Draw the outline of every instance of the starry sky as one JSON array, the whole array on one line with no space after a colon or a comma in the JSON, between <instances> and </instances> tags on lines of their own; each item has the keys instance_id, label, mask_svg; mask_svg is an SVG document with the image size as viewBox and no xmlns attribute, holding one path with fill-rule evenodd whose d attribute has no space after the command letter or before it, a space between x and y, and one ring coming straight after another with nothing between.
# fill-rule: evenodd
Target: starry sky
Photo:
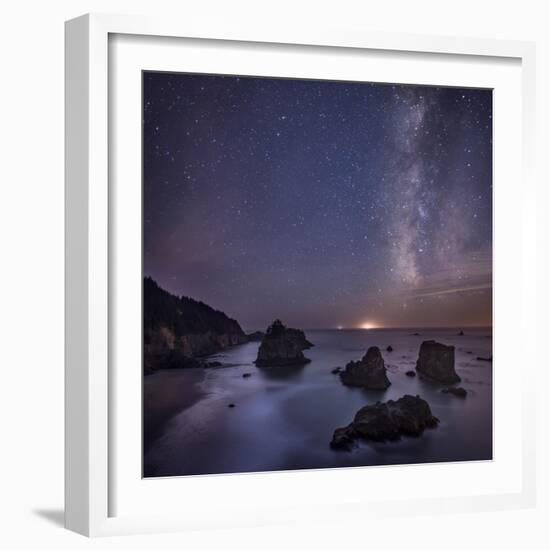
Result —
<instances>
[{"instance_id":1,"label":"starry sky","mask_svg":"<svg viewBox=\"0 0 550 550\"><path fill-rule=\"evenodd\" d=\"M264 329L275 317L298 328L453 327L492 325L492 90L331 81L143 72L143 204L144 274L151 276L168 291L201 300L237 319L244 329Z\"/></svg>"}]
</instances>

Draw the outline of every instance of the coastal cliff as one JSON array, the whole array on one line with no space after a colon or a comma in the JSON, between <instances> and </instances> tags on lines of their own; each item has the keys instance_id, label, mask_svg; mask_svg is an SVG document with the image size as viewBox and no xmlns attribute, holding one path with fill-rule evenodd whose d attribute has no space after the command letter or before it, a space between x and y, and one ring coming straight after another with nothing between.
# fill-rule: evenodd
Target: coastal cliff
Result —
<instances>
[{"instance_id":1,"label":"coastal cliff","mask_svg":"<svg viewBox=\"0 0 550 550\"><path fill-rule=\"evenodd\" d=\"M225 313L216 310L204 303L187 297L177 297L164 290L151 277L146 277L144 281L143 294L143 317L144 373L148 374L162 368L187 367L197 366L197 357L208 355L230 346L245 343L248 339L237 321L228 317Z\"/></svg>"}]
</instances>

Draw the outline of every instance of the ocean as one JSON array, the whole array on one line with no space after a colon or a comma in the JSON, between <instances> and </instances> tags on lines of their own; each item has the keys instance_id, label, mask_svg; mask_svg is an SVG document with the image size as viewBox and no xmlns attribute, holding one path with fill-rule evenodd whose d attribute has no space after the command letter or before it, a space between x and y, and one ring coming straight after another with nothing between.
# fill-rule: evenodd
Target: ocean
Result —
<instances>
[{"instance_id":1,"label":"ocean","mask_svg":"<svg viewBox=\"0 0 550 550\"><path fill-rule=\"evenodd\" d=\"M209 359L222 362L222 367L204 369L204 377L196 389L200 396L191 406L176 414L166 422L159 437L150 445L144 457L144 477L150 477L346 467L482 460L492 460L492 363L475 359L492 355L492 332L490 328L464 329L464 336L459 335L460 328L432 329L306 330L306 336L315 346L303 353L312 361L302 367L261 369L254 366L259 342L253 342L227 349ZM365 405L398 398L406 394L418 395L427 401L440 422L437 428L426 430L421 437L404 437L398 441L382 443L362 442L351 451L332 450L329 446L334 430L349 424L358 410ZM444 386L404 375L407 370L414 370L420 344L430 339L455 346L455 367L468 394L465 400L440 391ZM369 346L378 346L382 352L391 384L386 391L372 391L344 386L331 369L361 358ZM190 370L182 369L175 376L193 380ZM388 345L392 346L393 352L385 351ZM243 373L251 373L251 377L243 378Z\"/></svg>"}]
</instances>

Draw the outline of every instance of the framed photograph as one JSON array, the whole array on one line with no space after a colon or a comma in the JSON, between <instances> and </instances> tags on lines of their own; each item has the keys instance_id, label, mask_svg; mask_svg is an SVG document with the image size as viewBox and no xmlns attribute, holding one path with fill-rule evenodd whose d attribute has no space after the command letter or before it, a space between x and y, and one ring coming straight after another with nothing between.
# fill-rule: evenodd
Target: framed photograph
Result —
<instances>
[{"instance_id":1,"label":"framed photograph","mask_svg":"<svg viewBox=\"0 0 550 550\"><path fill-rule=\"evenodd\" d=\"M244 33L140 17L87 15L66 23L66 528L90 536L305 521L526 507L535 499L534 364L535 302L529 273L534 263L535 184L531 176L534 109L534 47L532 43L336 31L293 33L259 27Z\"/></svg>"}]
</instances>

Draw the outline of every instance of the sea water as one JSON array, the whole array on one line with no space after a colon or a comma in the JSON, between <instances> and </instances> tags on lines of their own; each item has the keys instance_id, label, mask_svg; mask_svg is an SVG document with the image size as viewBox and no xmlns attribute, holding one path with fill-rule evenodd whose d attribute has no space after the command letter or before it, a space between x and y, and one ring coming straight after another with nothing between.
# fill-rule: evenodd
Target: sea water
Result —
<instances>
[{"instance_id":1,"label":"sea water","mask_svg":"<svg viewBox=\"0 0 550 550\"><path fill-rule=\"evenodd\" d=\"M205 369L205 377L199 386L204 396L193 405L177 414L166 423L162 434L151 446L144 458L144 476L167 476L419 463L447 462L492 459L492 362L477 360L492 355L492 329L464 329L464 336L459 335L460 329L430 329L308 330L305 335L315 346L304 353L312 362L301 367L287 368L258 368L254 366L259 343L253 342L228 349L210 358L223 363L222 367ZM437 428L427 430L419 437L403 437L399 441L383 443L361 442L352 451L332 450L329 445L335 429L349 424L358 410L365 405L398 398L406 394L418 395L428 402L434 415L441 420ZM414 370L420 344L429 339L455 346L455 367L468 394L465 399L441 392L444 386L404 375L409 370ZM334 368L361 358L370 346L378 346L382 352L391 384L386 391L371 391L343 386L338 375L330 373ZM189 372L182 368L180 376L189 376ZM251 377L243 378L243 373L251 373ZM393 352L385 351L391 345Z\"/></svg>"}]
</instances>

